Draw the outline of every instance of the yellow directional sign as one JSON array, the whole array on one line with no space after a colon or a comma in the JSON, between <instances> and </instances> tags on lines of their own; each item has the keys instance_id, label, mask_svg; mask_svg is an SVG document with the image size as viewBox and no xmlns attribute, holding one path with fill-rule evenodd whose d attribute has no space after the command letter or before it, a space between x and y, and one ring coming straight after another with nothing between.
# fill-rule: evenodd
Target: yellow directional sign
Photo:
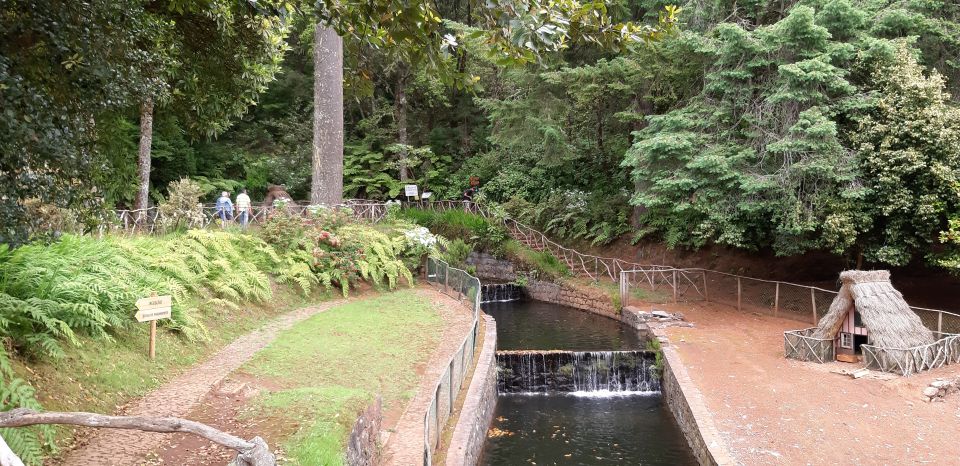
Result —
<instances>
[{"instance_id":1,"label":"yellow directional sign","mask_svg":"<svg viewBox=\"0 0 960 466\"><path fill-rule=\"evenodd\" d=\"M152 321L171 317L171 312L172 300L170 295L156 296L139 299L136 303L138 310L135 315L138 322Z\"/></svg>"}]
</instances>

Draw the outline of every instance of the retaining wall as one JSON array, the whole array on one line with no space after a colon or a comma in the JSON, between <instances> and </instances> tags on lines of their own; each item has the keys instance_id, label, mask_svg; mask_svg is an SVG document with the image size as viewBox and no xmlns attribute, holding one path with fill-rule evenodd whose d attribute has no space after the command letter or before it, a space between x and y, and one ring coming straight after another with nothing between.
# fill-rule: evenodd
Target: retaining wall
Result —
<instances>
[{"instance_id":1,"label":"retaining wall","mask_svg":"<svg viewBox=\"0 0 960 466\"><path fill-rule=\"evenodd\" d=\"M487 315L483 315L485 326L483 345L477 359L477 363L447 451L446 464L450 466L471 466L477 464L486 439L487 431L491 423L497 399L496 348L496 324L494 319Z\"/></svg>"},{"instance_id":2,"label":"retaining wall","mask_svg":"<svg viewBox=\"0 0 960 466\"><path fill-rule=\"evenodd\" d=\"M380 454L379 438L382 422L382 400L379 396L357 419L349 435L346 454L348 466L371 466L379 464Z\"/></svg>"},{"instance_id":3,"label":"retaining wall","mask_svg":"<svg viewBox=\"0 0 960 466\"><path fill-rule=\"evenodd\" d=\"M558 304L583 310L615 319L620 319L620 312L606 293L600 290L586 289L567 283L557 283L535 280L530 280L525 289L529 297L536 300ZM507 260L499 259L489 254L483 253L471 252L466 262L474 266L479 277L500 281L514 281L517 277L517 271L513 263Z\"/></svg>"},{"instance_id":4,"label":"retaining wall","mask_svg":"<svg viewBox=\"0 0 960 466\"><path fill-rule=\"evenodd\" d=\"M664 357L664 365L661 383L661 392L667 405L685 436L695 456L701 465L735 465L726 448L721 437L714 424L711 415L704 405L700 392L689 378L687 372L674 348L665 346L662 350Z\"/></svg>"}]
</instances>

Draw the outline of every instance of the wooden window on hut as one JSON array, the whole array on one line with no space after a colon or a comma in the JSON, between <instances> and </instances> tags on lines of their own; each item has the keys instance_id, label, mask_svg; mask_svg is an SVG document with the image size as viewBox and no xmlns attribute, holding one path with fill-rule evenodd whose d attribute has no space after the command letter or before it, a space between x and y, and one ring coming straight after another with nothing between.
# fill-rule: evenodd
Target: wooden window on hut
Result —
<instances>
[{"instance_id":1,"label":"wooden window on hut","mask_svg":"<svg viewBox=\"0 0 960 466\"><path fill-rule=\"evenodd\" d=\"M840 332L840 346L844 348L853 349L853 334L845 332Z\"/></svg>"}]
</instances>

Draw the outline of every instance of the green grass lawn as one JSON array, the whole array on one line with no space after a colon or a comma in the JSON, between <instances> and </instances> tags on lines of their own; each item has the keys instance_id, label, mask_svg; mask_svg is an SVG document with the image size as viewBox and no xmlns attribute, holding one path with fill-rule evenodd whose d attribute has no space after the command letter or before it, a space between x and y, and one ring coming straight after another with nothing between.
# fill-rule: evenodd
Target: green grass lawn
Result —
<instances>
[{"instance_id":1,"label":"green grass lawn","mask_svg":"<svg viewBox=\"0 0 960 466\"><path fill-rule=\"evenodd\" d=\"M441 337L443 323L434 305L413 290L403 290L342 305L314 316L281 333L276 340L239 370L261 380L262 385L276 388L259 394L244 413L245 418L272 419L271 424L286 426L272 442L282 444L290 460L302 465L327 465L342 464L346 438L358 412L379 394L383 397L384 412L399 406L414 395L418 382L416 367L427 360Z\"/></svg>"},{"instance_id":2,"label":"green grass lawn","mask_svg":"<svg viewBox=\"0 0 960 466\"><path fill-rule=\"evenodd\" d=\"M175 334L162 330L157 333L156 359L151 362L147 355L149 324L140 324L107 340L83 337L79 347L65 346L66 357L58 360L12 360L16 372L37 388L37 397L46 410L85 411L112 414L122 405L153 390L195 364L202 361L241 335L258 327L283 312L328 299L331 295L327 293L317 293L307 298L291 287L276 287L273 300L264 304L248 304L239 310L207 311L199 316L210 331L210 340L202 342L190 341ZM56 442L61 445L70 442L72 428L59 426Z\"/></svg>"}]
</instances>

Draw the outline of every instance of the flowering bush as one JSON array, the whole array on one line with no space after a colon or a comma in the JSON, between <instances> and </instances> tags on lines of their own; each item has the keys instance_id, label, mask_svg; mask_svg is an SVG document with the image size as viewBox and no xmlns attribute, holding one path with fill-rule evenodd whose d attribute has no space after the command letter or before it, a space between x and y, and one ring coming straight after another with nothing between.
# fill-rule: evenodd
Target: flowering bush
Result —
<instances>
[{"instance_id":1,"label":"flowering bush","mask_svg":"<svg viewBox=\"0 0 960 466\"><path fill-rule=\"evenodd\" d=\"M439 252L438 248L440 241L440 237L431 233L427 228L418 226L404 231L403 236L407 246L407 253L411 256L419 257L425 255L439 256Z\"/></svg>"}]
</instances>

